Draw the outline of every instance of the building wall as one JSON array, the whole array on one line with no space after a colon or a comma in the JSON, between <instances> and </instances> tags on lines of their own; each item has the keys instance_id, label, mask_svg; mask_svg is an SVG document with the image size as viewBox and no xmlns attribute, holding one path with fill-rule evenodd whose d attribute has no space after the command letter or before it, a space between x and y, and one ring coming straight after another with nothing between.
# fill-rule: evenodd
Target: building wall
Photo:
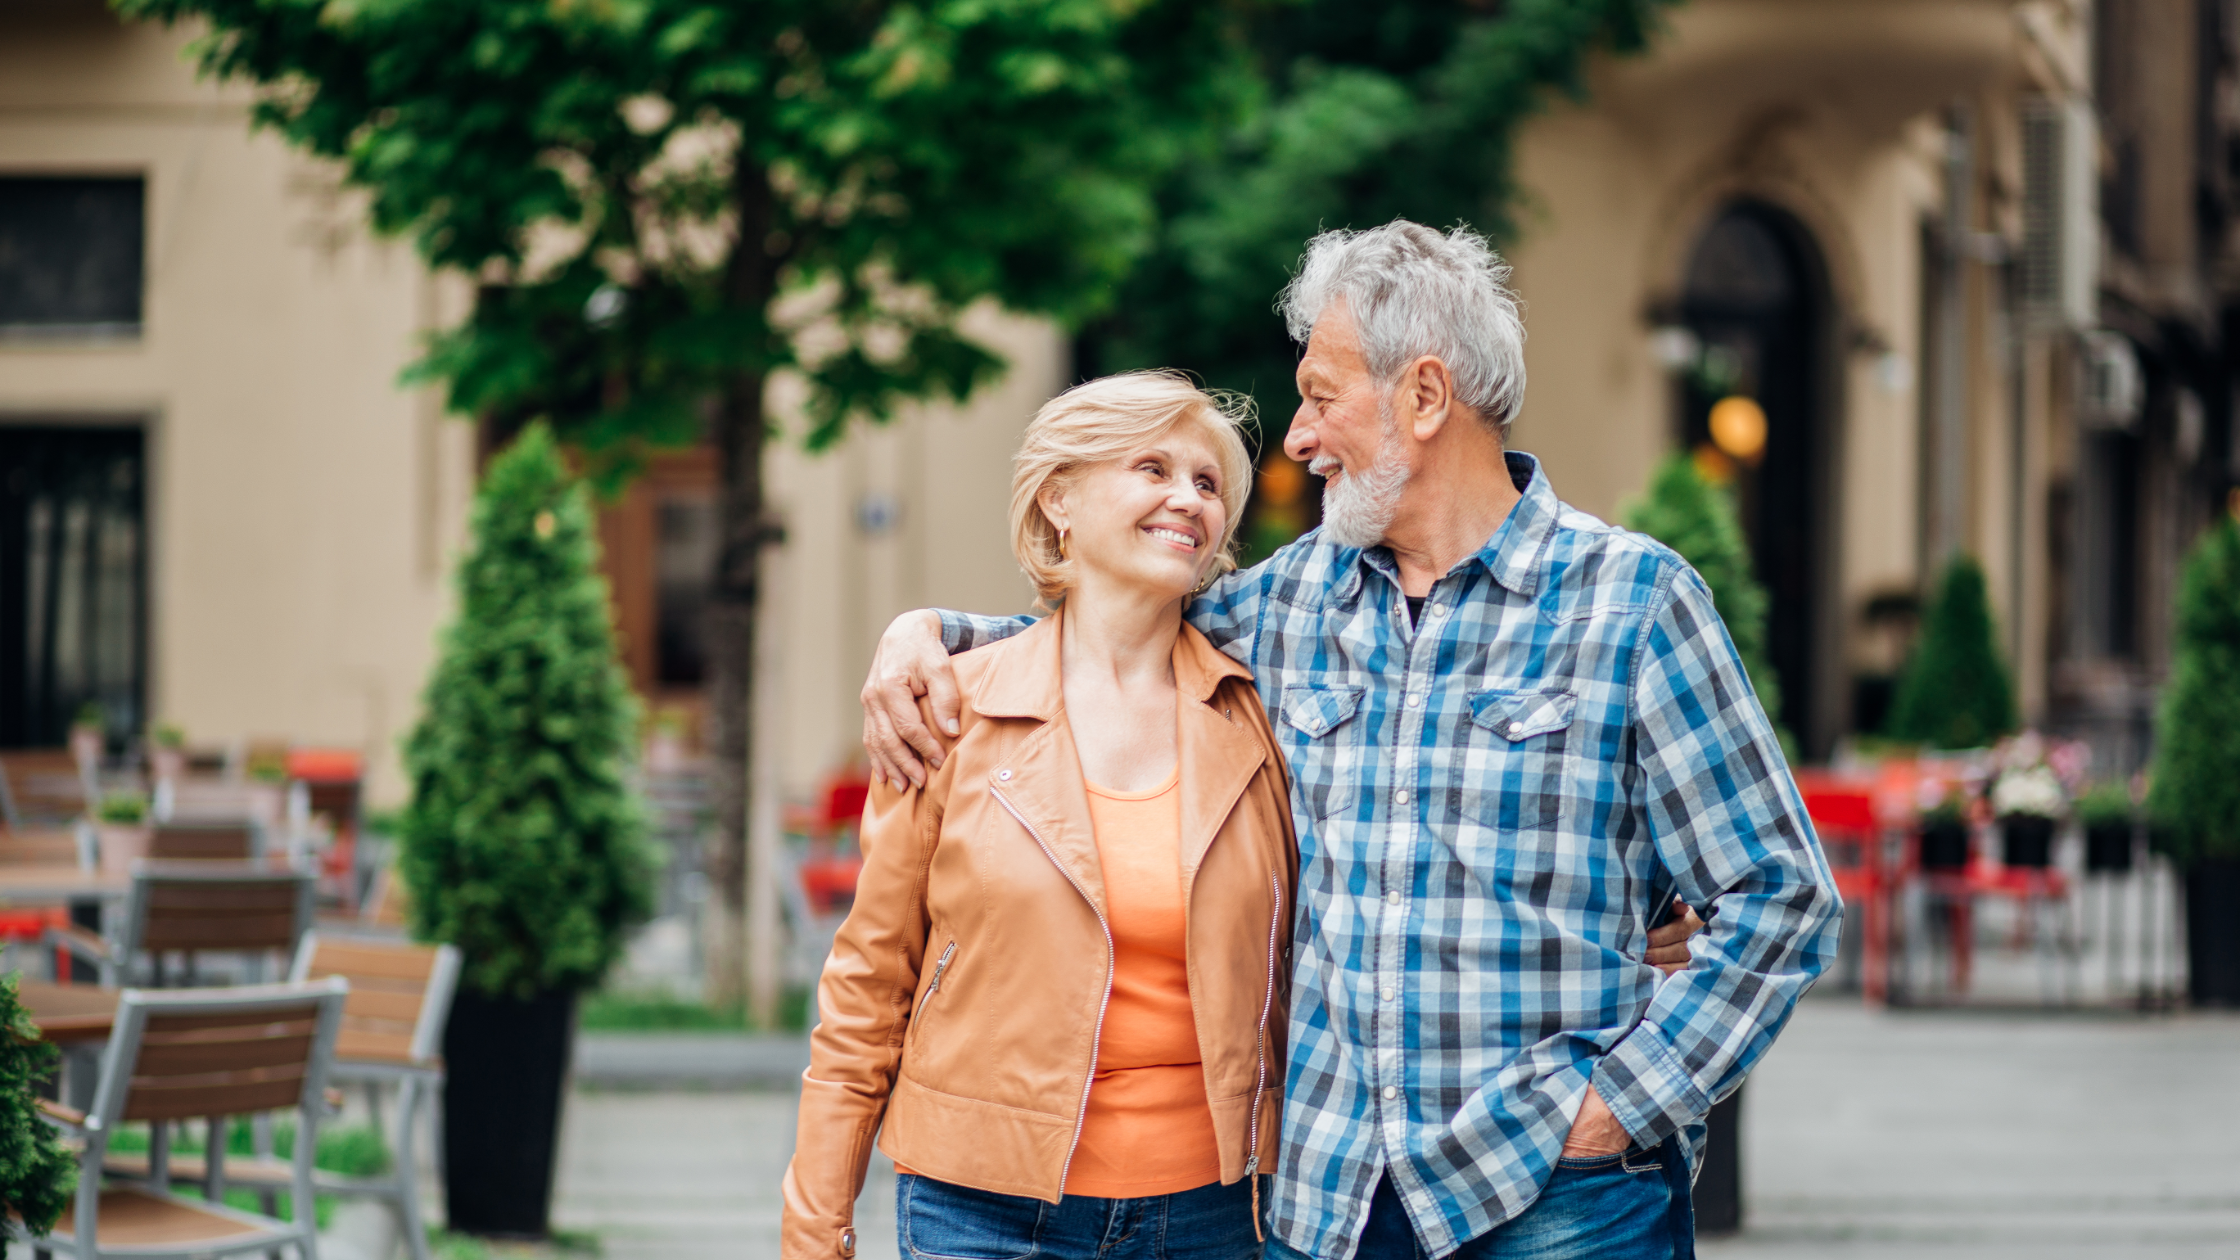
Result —
<instances>
[{"instance_id":1,"label":"building wall","mask_svg":"<svg viewBox=\"0 0 2240 1260\"><path fill-rule=\"evenodd\" d=\"M149 435L150 712L204 743L268 737L362 749L372 758L376 802L401 799L396 745L411 725L449 603L451 564L463 543L476 459L472 426L441 414L436 396L395 384L421 333L463 313L464 287L426 274L405 242L368 240L357 198L339 191L334 171L249 128L244 93L199 81L181 53L191 33L117 22L96 0L47 0L0 9L0 174L145 174L148 200L144 336L114 344L0 341L0 423L139 420ZM964 407L921 407L822 456L806 456L791 439L771 457L772 499L789 539L771 554L768 635L775 706L766 720L787 792L803 796L856 749L856 697L876 633L895 612L933 602L989 610L1022 609L1031 597L1005 541L1010 455L1031 412L1061 385L1065 348L1047 324L976 310L968 322L1013 362L1008 376ZM887 493L901 509L893 529L873 537L856 526L856 508L868 494Z\"/></svg>"}]
</instances>

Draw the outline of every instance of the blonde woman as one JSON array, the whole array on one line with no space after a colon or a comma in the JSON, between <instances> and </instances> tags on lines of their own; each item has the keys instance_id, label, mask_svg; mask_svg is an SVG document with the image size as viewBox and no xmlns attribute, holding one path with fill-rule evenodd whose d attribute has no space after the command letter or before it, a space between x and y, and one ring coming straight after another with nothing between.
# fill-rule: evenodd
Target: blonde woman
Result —
<instances>
[{"instance_id":1,"label":"blonde woman","mask_svg":"<svg viewBox=\"0 0 2240 1260\"><path fill-rule=\"evenodd\" d=\"M899 1240L913 1256L1247 1257L1259 1254L1250 1179L1274 1161L1294 852L1282 759L1246 672L1180 620L1190 593L1232 565L1228 552L1252 474L1236 412L1171 373L1134 373L1077 386L1046 405L1030 424L1015 463L1011 516L1014 550L1051 614L1026 633L957 659L965 710L945 763L920 789L875 788L862 828L866 862L854 906L824 970L794 1159L785 1178L784 1255L845 1258L854 1252L853 1208L874 1137L904 1171L898 1191Z\"/></svg>"}]
</instances>

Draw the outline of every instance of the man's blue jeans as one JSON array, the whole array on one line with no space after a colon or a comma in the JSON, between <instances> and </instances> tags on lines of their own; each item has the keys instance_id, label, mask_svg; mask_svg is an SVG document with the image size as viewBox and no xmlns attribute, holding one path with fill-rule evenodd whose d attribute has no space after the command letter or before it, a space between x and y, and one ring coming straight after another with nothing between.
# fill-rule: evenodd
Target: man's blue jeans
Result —
<instances>
[{"instance_id":1,"label":"man's blue jeans","mask_svg":"<svg viewBox=\"0 0 2240 1260\"><path fill-rule=\"evenodd\" d=\"M900 1251L912 1260L1019 1260L1040 1256L1053 1260L1259 1260L1262 1248L1256 1236L1250 1187L1244 1180L1230 1186L1215 1184L1172 1194L1118 1200L1067 1194L1055 1206L1036 1199L975 1190L907 1173L897 1180L897 1220Z\"/></svg>"},{"instance_id":2,"label":"man's blue jeans","mask_svg":"<svg viewBox=\"0 0 2240 1260\"><path fill-rule=\"evenodd\" d=\"M1457 1250L1457 1260L1694 1260L1694 1231L1689 1176L1679 1139L1670 1139L1654 1149L1592 1159L1562 1159L1539 1198L1523 1213ZM1389 1177L1380 1177L1356 1254L1356 1260L1423 1260L1413 1229ZM1266 1246L1266 1260L1308 1260L1302 1254L1271 1238Z\"/></svg>"}]
</instances>

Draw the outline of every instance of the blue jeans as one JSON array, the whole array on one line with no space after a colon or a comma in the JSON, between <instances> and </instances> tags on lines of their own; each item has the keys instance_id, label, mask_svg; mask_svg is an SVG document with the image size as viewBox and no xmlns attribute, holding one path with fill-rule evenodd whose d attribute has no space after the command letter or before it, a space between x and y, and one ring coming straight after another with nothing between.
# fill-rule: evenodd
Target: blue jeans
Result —
<instances>
[{"instance_id":1,"label":"blue jeans","mask_svg":"<svg viewBox=\"0 0 2240 1260\"><path fill-rule=\"evenodd\" d=\"M1245 1180L1227 1187L1217 1183L1173 1194L1119 1200L1067 1194L1055 1206L1032 1198L971 1189L907 1173L897 1179L897 1233L901 1251L912 1260L1024 1260L1028 1257L1048 1257L1052 1260L1259 1260L1261 1249L1254 1226L1250 1188Z\"/></svg>"},{"instance_id":2,"label":"blue jeans","mask_svg":"<svg viewBox=\"0 0 2240 1260\"><path fill-rule=\"evenodd\" d=\"M1454 1255L1459 1260L1694 1260L1694 1232L1689 1176L1679 1139L1670 1139L1654 1149L1592 1159L1562 1159L1540 1196L1523 1213L1464 1245ZM1389 1176L1380 1177L1354 1260L1422 1260L1424 1254ZM1266 1260L1308 1260L1301 1254L1271 1237L1266 1246Z\"/></svg>"}]
</instances>

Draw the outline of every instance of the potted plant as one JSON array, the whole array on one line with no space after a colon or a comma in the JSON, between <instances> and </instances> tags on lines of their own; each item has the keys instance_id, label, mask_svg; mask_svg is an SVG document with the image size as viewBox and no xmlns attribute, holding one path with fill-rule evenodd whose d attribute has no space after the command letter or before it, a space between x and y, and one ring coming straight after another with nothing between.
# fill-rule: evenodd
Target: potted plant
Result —
<instances>
[{"instance_id":1,"label":"potted plant","mask_svg":"<svg viewBox=\"0 0 2240 1260\"><path fill-rule=\"evenodd\" d=\"M2009 867L2043 868L2048 865L2055 826L2067 807L2067 797L2053 768L2041 762L2011 767L2000 772L1992 784L1990 804L2002 834L2002 862Z\"/></svg>"},{"instance_id":2,"label":"potted plant","mask_svg":"<svg viewBox=\"0 0 2240 1260\"><path fill-rule=\"evenodd\" d=\"M2132 869L2136 812L2130 791L2120 782L2109 781L2095 785L2077 800L2077 812L2085 834L2085 871L2097 873L2121 873Z\"/></svg>"},{"instance_id":3,"label":"potted plant","mask_svg":"<svg viewBox=\"0 0 2240 1260\"><path fill-rule=\"evenodd\" d=\"M2240 703L2240 545L2240 522L2227 515L2206 533L2189 554L2180 584L2172 671L2163 691L2156 725L2156 757L2148 803L2157 843L2184 871L2190 992L2197 1005L2240 1005Z\"/></svg>"},{"instance_id":4,"label":"potted plant","mask_svg":"<svg viewBox=\"0 0 2240 1260\"><path fill-rule=\"evenodd\" d=\"M120 876L129 874L133 863L147 855L151 836L148 799L138 792L116 792L103 796L96 810L96 832L100 867L105 873Z\"/></svg>"},{"instance_id":5,"label":"potted plant","mask_svg":"<svg viewBox=\"0 0 2240 1260\"><path fill-rule=\"evenodd\" d=\"M106 725L102 706L97 702L89 701L81 705L73 719L68 738L68 746L80 773L90 776L97 771L103 758L106 744Z\"/></svg>"},{"instance_id":6,"label":"potted plant","mask_svg":"<svg viewBox=\"0 0 2240 1260\"><path fill-rule=\"evenodd\" d=\"M616 653L587 492L568 472L549 429L532 425L490 465L474 506L472 544L457 573L457 614L444 636L404 758L412 795L398 821L399 869L409 889L415 935L459 946L465 966L445 1036L445 1162L450 1227L465 1234L544 1236L577 994L598 984L623 948L625 932L649 911L651 866L629 773L638 713Z\"/></svg>"},{"instance_id":7,"label":"potted plant","mask_svg":"<svg viewBox=\"0 0 2240 1260\"><path fill-rule=\"evenodd\" d=\"M1920 641L1902 673L1891 713L1889 734L1898 739L1940 749L1982 748L2017 727L2011 679L1998 646L1982 568L1973 558L1958 554L1948 565L1924 620Z\"/></svg>"},{"instance_id":8,"label":"potted plant","mask_svg":"<svg viewBox=\"0 0 2240 1260\"><path fill-rule=\"evenodd\" d=\"M70 1202L76 1179L76 1161L63 1146L55 1129L39 1117L39 1085L52 1078L60 1062L56 1045L44 1039L18 997L19 973L0 977L0 1073L0 1151L0 1213L19 1219L36 1238L46 1236Z\"/></svg>"},{"instance_id":9,"label":"potted plant","mask_svg":"<svg viewBox=\"0 0 2240 1260\"><path fill-rule=\"evenodd\" d=\"M648 772L658 774L674 774L683 770L688 760L686 740L690 722L688 711L681 706L669 705L660 708L654 713L647 736L644 764Z\"/></svg>"},{"instance_id":10,"label":"potted plant","mask_svg":"<svg viewBox=\"0 0 2240 1260\"><path fill-rule=\"evenodd\" d=\"M1955 789L1944 794L1921 814L1918 857L1921 868L1932 871L1957 871L1965 868L1969 854L1970 825L1965 794Z\"/></svg>"},{"instance_id":11,"label":"potted plant","mask_svg":"<svg viewBox=\"0 0 2240 1260\"><path fill-rule=\"evenodd\" d=\"M152 777L159 781L176 782L185 777L187 762L184 730L175 723L159 723L152 728L150 735L150 757Z\"/></svg>"}]
</instances>

